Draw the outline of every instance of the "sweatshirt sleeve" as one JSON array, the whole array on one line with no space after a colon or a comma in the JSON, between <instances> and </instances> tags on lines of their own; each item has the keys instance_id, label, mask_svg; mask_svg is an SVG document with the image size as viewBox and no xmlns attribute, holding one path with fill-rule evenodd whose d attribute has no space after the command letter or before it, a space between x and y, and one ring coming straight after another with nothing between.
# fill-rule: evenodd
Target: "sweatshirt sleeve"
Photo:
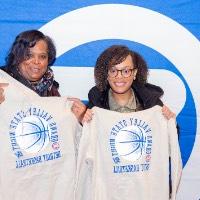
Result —
<instances>
[{"instance_id":1,"label":"sweatshirt sleeve","mask_svg":"<svg viewBox=\"0 0 200 200\"><path fill-rule=\"evenodd\" d=\"M178 137L177 132L176 123L174 119L170 119L168 122L169 140L169 151L171 159L171 179L172 183L171 187L172 191L171 192L171 196L170 200L175 200L176 198L177 193L181 177L182 173L182 163L180 149L178 141Z\"/></svg>"}]
</instances>

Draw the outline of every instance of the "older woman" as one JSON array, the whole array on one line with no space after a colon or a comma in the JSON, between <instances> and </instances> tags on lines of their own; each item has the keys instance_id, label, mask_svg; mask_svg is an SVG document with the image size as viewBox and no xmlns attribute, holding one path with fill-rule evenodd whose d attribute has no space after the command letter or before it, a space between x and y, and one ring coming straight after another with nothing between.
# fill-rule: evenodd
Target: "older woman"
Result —
<instances>
[{"instance_id":1,"label":"older woman","mask_svg":"<svg viewBox=\"0 0 200 200\"><path fill-rule=\"evenodd\" d=\"M58 89L60 85L54 79L54 75L52 70L49 66L55 61L56 53L56 49L53 42L51 38L45 35L41 32L37 30L31 30L20 33L16 38L12 45L9 53L6 60L6 65L2 69L15 79L17 80L35 92L42 97L56 96L60 96ZM86 109L85 105L77 98L70 98L73 102L72 111L75 115L80 122ZM5 99L3 91L7 84L0 83L0 103L2 103Z\"/></svg>"}]
</instances>

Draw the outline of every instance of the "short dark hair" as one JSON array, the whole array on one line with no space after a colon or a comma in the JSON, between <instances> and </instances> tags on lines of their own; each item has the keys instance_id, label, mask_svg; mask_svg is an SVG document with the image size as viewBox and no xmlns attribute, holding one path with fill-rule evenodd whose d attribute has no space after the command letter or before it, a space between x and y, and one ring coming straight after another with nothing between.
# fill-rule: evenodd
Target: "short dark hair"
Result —
<instances>
[{"instance_id":1,"label":"short dark hair","mask_svg":"<svg viewBox=\"0 0 200 200\"><path fill-rule=\"evenodd\" d=\"M131 50L126 46L122 45L114 45L110 47L103 51L97 59L94 72L95 77L95 81L97 88L101 91L105 91L109 85L107 80L108 74L108 69L113 66L119 64L124 61L127 57L129 54L132 58L132 59L134 66L137 70L136 80L133 81L141 84L145 84L147 82L148 70L147 65L143 57L136 52Z\"/></svg>"},{"instance_id":2,"label":"short dark hair","mask_svg":"<svg viewBox=\"0 0 200 200\"><path fill-rule=\"evenodd\" d=\"M52 65L55 60L56 54L56 49L54 44L52 40L49 36L44 35L41 31L35 30L27 30L29 31L25 31L16 36L15 40L12 45L6 58L6 65L9 69L9 67L17 66L27 58L29 54L30 48L34 47L37 42L41 40L45 41L47 43L48 51L48 65Z\"/></svg>"}]
</instances>

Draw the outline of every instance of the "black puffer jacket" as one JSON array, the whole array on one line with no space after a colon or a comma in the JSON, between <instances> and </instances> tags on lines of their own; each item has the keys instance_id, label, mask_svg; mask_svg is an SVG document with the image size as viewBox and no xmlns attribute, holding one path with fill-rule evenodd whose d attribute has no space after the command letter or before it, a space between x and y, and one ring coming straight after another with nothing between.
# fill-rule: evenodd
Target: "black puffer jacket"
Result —
<instances>
[{"instance_id":1,"label":"black puffer jacket","mask_svg":"<svg viewBox=\"0 0 200 200\"><path fill-rule=\"evenodd\" d=\"M160 87L147 83L144 85L134 84L133 87L134 92L139 101L143 108L143 109L147 109L157 105L163 106L163 104L160 98L164 93L162 89ZM88 108L91 108L95 106L106 109L110 109L109 107L108 94L109 88L106 89L108 90L101 92L95 85L89 92L88 97L89 101L88 104Z\"/></svg>"}]
</instances>

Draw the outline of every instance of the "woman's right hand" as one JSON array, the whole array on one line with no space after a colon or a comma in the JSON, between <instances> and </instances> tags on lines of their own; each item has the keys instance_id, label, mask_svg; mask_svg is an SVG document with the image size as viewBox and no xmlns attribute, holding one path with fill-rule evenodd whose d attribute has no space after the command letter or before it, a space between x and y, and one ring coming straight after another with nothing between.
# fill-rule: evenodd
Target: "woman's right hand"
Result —
<instances>
[{"instance_id":1,"label":"woman's right hand","mask_svg":"<svg viewBox=\"0 0 200 200\"><path fill-rule=\"evenodd\" d=\"M168 120L172 118L176 118L176 114L171 111L166 105L163 105L162 110L162 112L165 118Z\"/></svg>"},{"instance_id":2,"label":"woman's right hand","mask_svg":"<svg viewBox=\"0 0 200 200\"><path fill-rule=\"evenodd\" d=\"M10 84L6 83L0 83L0 105L3 101L4 103L5 98L4 93L4 88L8 86Z\"/></svg>"},{"instance_id":3,"label":"woman's right hand","mask_svg":"<svg viewBox=\"0 0 200 200\"><path fill-rule=\"evenodd\" d=\"M82 124L84 124L86 121L87 123L91 121L93 116L93 113L91 109L87 109L87 110L84 115L82 120Z\"/></svg>"}]
</instances>

